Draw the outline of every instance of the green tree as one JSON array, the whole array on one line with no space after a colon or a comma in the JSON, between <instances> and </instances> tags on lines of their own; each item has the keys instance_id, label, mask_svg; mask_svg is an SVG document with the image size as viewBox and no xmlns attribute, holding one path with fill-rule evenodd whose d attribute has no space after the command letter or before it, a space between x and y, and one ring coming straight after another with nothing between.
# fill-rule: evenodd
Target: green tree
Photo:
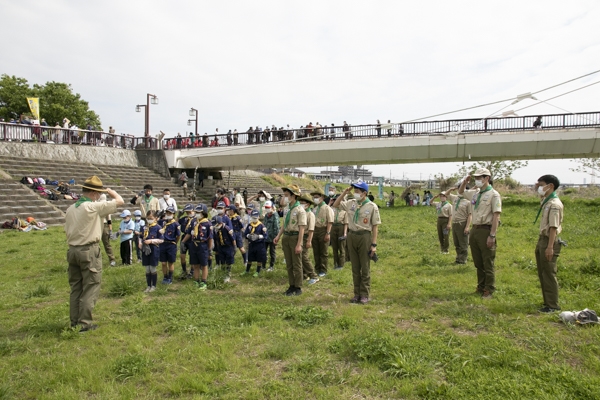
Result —
<instances>
[{"instance_id":1,"label":"green tree","mask_svg":"<svg viewBox=\"0 0 600 400\"><path fill-rule=\"evenodd\" d=\"M32 97L33 93L26 79L4 74L0 78L0 117L8 121L12 118L18 118L21 114L25 114L30 112L27 102L27 97Z\"/></svg>"},{"instance_id":2,"label":"green tree","mask_svg":"<svg viewBox=\"0 0 600 400\"><path fill-rule=\"evenodd\" d=\"M579 159L575 159L571 161L578 163L580 165L574 168L570 168L570 171L583 173L591 175L596 176L600 173L600 158L581 158Z\"/></svg>"},{"instance_id":3,"label":"green tree","mask_svg":"<svg viewBox=\"0 0 600 400\"><path fill-rule=\"evenodd\" d=\"M89 108L89 103L81 98L80 94L74 93L70 84L51 81L43 85L35 84L31 88L26 79L4 74L0 77L0 117L11 118L13 113L18 115L30 113L26 97L38 97L40 102L40 117L45 118L49 125L53 125L57 122L62 123L63 118L68 118L72 123L84 129L89 124L100 130L100 118L94 111Z\"/></svg>"},{"instance_id":4,"label":"green tree","mask_svg":"<svg viewBox=\"0 0 600 400\"><path fill-rule=\"evenodd\" d=\"M488 169L491 173L492 181L500 181L511 177L515 170L528 166L528 161L508 161L496 160L494 161L478 161L468 166L466 165L462 165L454 176L459 180L468 174L474 173L477 169L484 168Z\"/></svg>"}]
</instances>

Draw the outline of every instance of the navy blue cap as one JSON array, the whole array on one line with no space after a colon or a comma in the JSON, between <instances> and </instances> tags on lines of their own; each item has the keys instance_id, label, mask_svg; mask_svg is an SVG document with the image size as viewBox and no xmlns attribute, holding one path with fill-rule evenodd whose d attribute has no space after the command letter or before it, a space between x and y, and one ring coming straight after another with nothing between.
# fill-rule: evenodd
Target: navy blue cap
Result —
<instances>
[{"instance_id":1,"label":"navy blue cap","mask_svg":"<svg viewBox=\"0 0 600 400\"><path fill-rule=\"evenodd\" d=\"M225 208L226 206L225 202L221 201L220 200L217 204L216 208Z\"/></svg>"},{"instance_id":2,"label":"navy blue cap","mask_svg":"<svg viewBox=\"0 0 600 400\"><path fill-rule=\"evenodd\" d=\"M255 210L251 212L251 217L255 218L259 218L260 215L258 211L256 210Z\"/></svg>"},{"instance_id":3,"label":"navy blue cap","mask_svg":"<svg viewBox=\"0 0 600 400\"><path fill-rule=\"evenodd\" d=\"M193 211L194 211L194 207L193 204L186 204L183 210L184 212Z\"/></svg>"},{"instance_id":4,"label":"navy blue cap","mask_svg":"<svg viewBox=\"0 0 600 400\"><path fill-rule=\"evenodd\" d=\"M216 216L214 219L214 220L216 224L220 224L223 223L223 218L220 216Z\"/></svg>"},{"instance_id":5,"label":"navy blue cap","mask_svg":"<svg viewBox=\"0 0 600 400\"><path fill-rule=\"evenodd\" d=\"M238 211L236 206L235 205L231 205L227 207L229 209L235 212L237 212Z\"/></svg>"},{"instance_id":6,"label":"navy blue cap","mask_svg":"<svg viewBox=\"0 0 600 400\"><path fill-rule=\"evenodd\" d=\"M202 204L198 204L195 208L195 211L198 212L202 212L206 215L208 215L208 210L206 205Z\"/></svg>"},{"instance_id":7,"label":"navy blue cap","mask_svg":"<svg viewBox=\"0 0 600 400\"><path fill-rule=\"evenodd\" d=\"M167 207L165 211L171 213L173 213L173 215L176 211L174 207L172 206L168 206L170 207Z\"/></svg>"}]
</instances>

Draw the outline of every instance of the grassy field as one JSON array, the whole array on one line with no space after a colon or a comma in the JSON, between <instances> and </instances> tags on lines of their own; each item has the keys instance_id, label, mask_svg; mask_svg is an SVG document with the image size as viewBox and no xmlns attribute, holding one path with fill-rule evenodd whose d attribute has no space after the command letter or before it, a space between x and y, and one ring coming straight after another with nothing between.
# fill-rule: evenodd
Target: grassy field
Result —
<instances>
[{"instance_id":1,"label":"grassy field","mask_svg":"<svg viewBox=\"0 0 600 400\"><path fill-rule=\"evenodd\" d=\"M0 399L131 399L138 398L309 399L372 398L527 399L592 399L600 397L600 326L566 326L555 315L537 314L541 299L533 252L538 230L532 223L538 207L534 198L516 197L506 199L498 235L496 298L484 302L475 294L475 271L473 265L455 266L453 255L441 255L436 240L434 208L382 208L379 248L380 261L372 266L372 301L366 306L348 304L352 292L350 267L334 271L299 297L283 297L288 282L281 257L275 271L258 278L239 277L242 267L238 256L233 283L225 287L214 274L208 292L198 292L190 282L177 283L145 296L144 270L140 265L110 268L105 261L102 291L94 314L100 329L82 334L68 330L68 286L66 272L64 234L60 228L28 233L6 232L0 234L3 279L0 284ZM563 237L569 244L559 259L562 310L578 310L588 307L599 311L600 265L597 217L600 210L599 201L564 199L566 214Z\"/></svg>"}]
</instances>

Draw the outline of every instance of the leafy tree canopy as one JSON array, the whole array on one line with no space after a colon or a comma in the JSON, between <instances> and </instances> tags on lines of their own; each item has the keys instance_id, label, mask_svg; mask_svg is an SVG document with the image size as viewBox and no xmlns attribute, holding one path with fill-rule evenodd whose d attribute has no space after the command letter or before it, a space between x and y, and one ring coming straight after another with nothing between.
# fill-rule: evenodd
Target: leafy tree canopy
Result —
<instances>
[{"instance_id":1,"label":"leafy tree canopy","mask_svg":"<svg viewBox=\"0 0 600 400\"><path fill-rule=\"evenodd\" d=\"M100 118L94 111L89 108L89 103L81 98L78 93L74 93L70 84L51 81L43 85L35 84L31 87L26 79L4 74L0 78L0 116L6 120L23 115L31 115L27 102L27 97L38 97L40 104L40 117L45 119L49 125L54 126L57 121L62 125L63 118L68 118L71 123L83 128L89 124L95 129L101 129Z\"/></svg>"}]
</instances>

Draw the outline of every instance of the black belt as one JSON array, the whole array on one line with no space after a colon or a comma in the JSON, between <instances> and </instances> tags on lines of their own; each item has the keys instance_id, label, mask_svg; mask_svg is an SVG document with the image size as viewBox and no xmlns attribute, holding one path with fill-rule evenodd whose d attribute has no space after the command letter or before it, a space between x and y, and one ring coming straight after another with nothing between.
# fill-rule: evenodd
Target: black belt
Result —
<instances>
[{"instance_id":1,"label":"black belt","mask_svg":"<svg viewBox=\"0 0 600 400\"><path fill-rule=\"evenodd\" d=\"M473 228L476 229L484 229L491 230L492 226L493 225L473 225Z\"/></svg>"},{"instance_id":2,"label":"black belt","mask_svg":"<svg viewBox=\"0 0 600 400\"><path fill-rule=\"evenodd\" d=\"M342 226L345 224L341 223L333 223L333 226Z\"/></svg>"},{"instance_id":3,"label":"black belt","mask_svg":"<svg viewBox=\"0 0 600 400\"><path fill-rule=\"evenodd\" d=\"M284 235L291 236L298 236L299 234L299 232L295 231L297 232L289 232L285 231L284 234Z\"/></svg>"},{"instance_id":4,"label":"black belt","mask_svg":"<svg viewBox=\"0 0 600 400\"><path fill-rule=\"evenodd\" d=\"M437 218L439 219L449 219L449 217L441 216L439 217Z\"/></svg>"},{"instance_id":5,"label":"black belt","mask_svg":"<svg viewBox=\"0 0 600 400\"><path fill-rule=\"evenodd\" d=\"M176 241L168 241L166 240L163 242L168 243L176 244Z\"/></svg>"},{"instance_id":6,"label":"black belt","mask_svg":"<svg viewBox=\"0 0 600 400\"><path fill-rule=\"evenodd\" d=\"M370 234L371 232L372 231L365 230L361 230L355 231L351 230L348 232L352 234L359 235Z\"/></svg>"},{"instance_id":7,"label":"black belt","mask_svg":"<svg viewBox=\"0 0 600 400\"><path fill-rule=\"evenodd\" d=\"M82 245L68 245L71 247L85 247L94 245L98 245L100 243L98 242L92 242L94 243L90 243Z\"/></svg>"}]
</instances>

